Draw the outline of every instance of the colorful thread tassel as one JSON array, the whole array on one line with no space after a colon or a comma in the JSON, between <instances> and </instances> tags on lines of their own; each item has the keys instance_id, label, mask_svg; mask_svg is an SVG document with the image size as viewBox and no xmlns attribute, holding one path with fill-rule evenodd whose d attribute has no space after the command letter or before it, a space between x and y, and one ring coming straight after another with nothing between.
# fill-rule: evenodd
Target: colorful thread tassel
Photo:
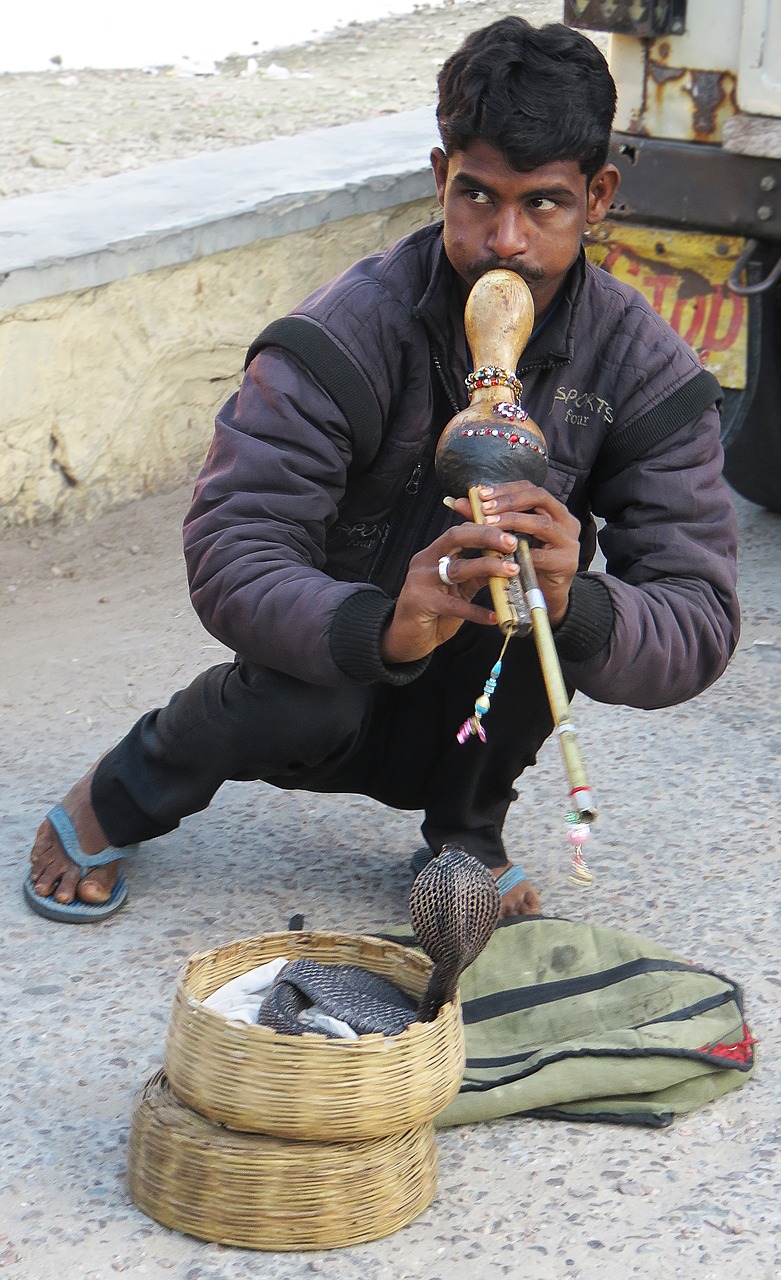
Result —
<instances>
[{"instance_id":1,"label":"colorful thread tassel","mask_svg":"<svg viewBox=\"0 0 781 1280\"><path fill-rule=\"evenodd\" d=\"M485 683L483 692L476 700L473 714L464 723L457 732L456 737L458 742L461 746L472 736L477 736L484 744L487 740L486 734L481 722L483 717L490 709L490 700L495 690L502 668L502 661L509 638L508 634L505 638L499 658L492 668L489 676Z\"/></svg>"},{"instance_id":2,"label":"colorful thread tassel","mask_svg":"<svg viewBox=\"0 0 781 1280\"><path fill-rule=\"evenodd\" d=\"M581 887L588 887L593 883L594 877L587 865L581 848L590 838L590 826L581 822L578 814L569 814L567 818L568 827L567 834L567 839L574 848L571 859L571 866L572 872L568 878L570 882Z\"/></svg>"}]
</instances>

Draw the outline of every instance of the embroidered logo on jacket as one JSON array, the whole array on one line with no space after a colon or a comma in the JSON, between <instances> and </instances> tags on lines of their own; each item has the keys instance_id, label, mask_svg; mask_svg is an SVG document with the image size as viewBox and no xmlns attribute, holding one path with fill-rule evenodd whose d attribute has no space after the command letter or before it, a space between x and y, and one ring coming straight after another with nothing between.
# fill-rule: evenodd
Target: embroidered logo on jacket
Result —
<instances>
[{"instance_id":1,"label":"embroidered logo on jacket","mask_svg":"<svg viewBox=\"0 0 781 1280\"><path fill-rule=\"evenodd\" d=\"M613 410L611 405L593 392L582 392L575 388L568 389L560 385L556 390L554 401L566 403L565 421L576 425L585 426L589 424L591 417L595 414L609 424L613 422Z\"/></svg>"}]
</instances>

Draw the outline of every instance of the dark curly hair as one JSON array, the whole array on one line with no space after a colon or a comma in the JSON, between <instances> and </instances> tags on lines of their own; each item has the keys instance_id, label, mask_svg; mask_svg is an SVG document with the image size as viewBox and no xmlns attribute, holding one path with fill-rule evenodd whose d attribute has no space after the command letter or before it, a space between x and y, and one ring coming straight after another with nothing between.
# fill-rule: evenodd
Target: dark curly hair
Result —
<instances>
[{"instance_id":1,"label":"dark curly hair","mask_svg":"<svg viewBox=\"0 0 781 1280\"><path fill-rule=\"evenodd\" d=\"M436 118L446 154L465 149L473 141L482 141L497 147L516 171L526 172L557 160L575 160L589 181L606 161L616 102L616 88L604 57L591 40L580 33L556 22L536 29L520 17L508 16L470 34L443 66L438 79L439 100Z\"/></svg>"}]
</instances>

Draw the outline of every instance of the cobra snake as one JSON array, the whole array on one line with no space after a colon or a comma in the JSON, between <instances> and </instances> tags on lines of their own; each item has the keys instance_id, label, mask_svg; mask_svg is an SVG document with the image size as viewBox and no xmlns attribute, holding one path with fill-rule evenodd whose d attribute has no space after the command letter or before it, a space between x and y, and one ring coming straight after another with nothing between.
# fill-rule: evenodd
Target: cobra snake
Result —
<instances>
[{"instance_id":1,"label":"cobra snake","mask_svg":"<svg viewBox=\"0 0 781 1280\"><path fill-rule=\"evenodd\" d=\"M432 1022L443 1005L454 999L460 975L482 951L493 932L499 915L500 896L495 879L486 867L458 846L444 845L440 853L417 875L410 894L409 907L413 931L423 950L435 963L420 1005L389 981L358 966L322 964L304 957L291 961L281 970L260 1011L259 1024L289 1035L317 1029L298 1020L299 1013L315 1004L322 1012L347 1023L359 1034L398 1035L415 1021Z\"/></svg>"}]
</instances>

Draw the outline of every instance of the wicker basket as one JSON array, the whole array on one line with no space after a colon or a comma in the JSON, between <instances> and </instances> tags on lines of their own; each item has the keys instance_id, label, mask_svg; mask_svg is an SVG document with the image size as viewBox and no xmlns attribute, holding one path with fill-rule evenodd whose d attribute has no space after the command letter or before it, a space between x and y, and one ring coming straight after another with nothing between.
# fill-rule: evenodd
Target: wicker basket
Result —
<instances>
[{"instance_id":1,"label":"wicker basket","mask_svg":"<svg viewBox=\"0 0 781 1280\"><path fill-rule=\"evenodd\" d=\"M349 1143L288 1142L263 1135L236 1133L215 1125L186 1107L173 1095L163 1072L158 1072L137 1095L133 1109L128 1158L128 1187L131 1198L144 1213L166 1226L209 1241L253 1249L286 1250L324 1249L361 1243L388 1235L418 1216L433 1200L437 1177L436 1141L431 1121L392 1137Z\"/></svg>"},{"instance_id":2,"label":"wicker basket","mask_svg":"<svg viewBox=\"0 0 781 1280\"><path fill-rule=\"evenodd\" d=\"M168 1029L163 1069L179 1099L207 1118L237 1130L303 1140L341 1142L380 1137L413 1129L445 1108L458 1092L464 1070L464 1038L459 999L442 1008L434 1023L415 1023L398 1036L367 1035L351 1041L333 1040L311 1033L300 1036L282 1035L268 1028L232 1022L200 1003L225 982L276 957L307 956L324 963L352 963L386 977L417 999L424 992L432 962L410 949L377 938L325 932L264 934L193 956L180 972Z\"/></svg>"}]
</instances>

